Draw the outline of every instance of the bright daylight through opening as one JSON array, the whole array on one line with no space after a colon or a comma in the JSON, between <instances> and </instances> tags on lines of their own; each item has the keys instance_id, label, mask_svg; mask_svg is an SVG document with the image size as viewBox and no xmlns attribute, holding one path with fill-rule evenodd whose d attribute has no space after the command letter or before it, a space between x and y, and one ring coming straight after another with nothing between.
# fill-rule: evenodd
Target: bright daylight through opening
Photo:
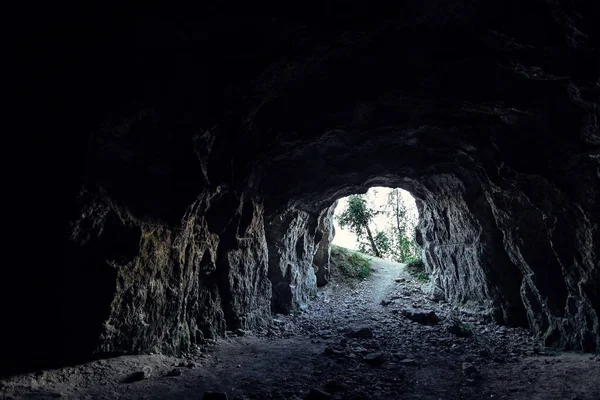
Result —
<instances>
[{"instance_id":1,"label":"bright daylight through opening","mask_svg":"<svg viewBox=\"0 0 600 400\"><path fill-rule=\"evenodd\" d=\"M417 251L415 241L415 228L418 222L418 212L415 200L409 192L399 188L373 187L366 194L349 196L339 200L334 215L335 236L333 241L334 245L360 251L374 256L378 255L382 258L399 262L405 262L410 258L415 258Z\"/></svg>"}]
</instances>

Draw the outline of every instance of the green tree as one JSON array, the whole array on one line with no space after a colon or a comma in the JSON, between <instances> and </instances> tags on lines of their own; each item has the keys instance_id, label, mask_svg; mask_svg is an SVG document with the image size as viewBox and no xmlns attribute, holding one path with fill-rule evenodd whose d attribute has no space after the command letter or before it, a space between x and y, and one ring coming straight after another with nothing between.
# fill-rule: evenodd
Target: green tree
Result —
<instances>
[{"instance_id":1,"label":"green tree","mask_svg":"<svg viewBox=\"0 0 600 400\"><path fill-rule=\"evenodd\" d=\"M371 253L377 257L381 257L381 253L369 226L377 212L368 206L366 199L360 195L353 195L348 197L348 207L339 215L338 220L341 228L346 228L346 227L356 234L359 241L364 238L365 233L371 247Z\"/></svg>"},{"instance_id":2,"label":"green tree","mask_svg":"<svg viewBox=\"0 0 600 400\"><path fill-rule=\"evenodd\" d=\"M387 209L386 213L393 219L389 229L389 235L391 239L392 257L395 261L402 262L406 262L415 257L417 248L411 227L417 222L411 220L404 202L402 198L400 189L393 189L388 196Z\"/></svg>"},{"instance_id":3,"label":"green tree","mask_svg":"<svg viewBox=\"0 0 600 400\"><path fill-rule=\"evenodd\" d=\"M382 258L387 258L392 255L394 250L393 247L393 242L385 231L377 231L374 239Z\"/></svg>"}]
</instances>

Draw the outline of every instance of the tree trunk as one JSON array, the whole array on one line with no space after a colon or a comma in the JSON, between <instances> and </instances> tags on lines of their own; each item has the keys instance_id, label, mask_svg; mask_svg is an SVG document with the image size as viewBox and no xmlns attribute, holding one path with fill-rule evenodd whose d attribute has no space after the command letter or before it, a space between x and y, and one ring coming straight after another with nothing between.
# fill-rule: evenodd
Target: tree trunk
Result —
<instances>
[{"instance_id":1,"label":"tree trunk","mask_svg":"<svg viewBox=\"0 0 600 400\"><path fill-rule=\"evenodd\" d=\"M398 189L395 189L394 191L396 199L396 206L395 211L397 226L398 231L398 235L401 235L402 233L400 218L399 211L400 206L399 201L399 193Z\"/></svg>"},{"instance_id":2,"label":"tree trunk","mask_svg":"<svg viewBox=\"0 0 600 400\"><path fill-rule=\"evenodd\" d=\"M381 258L381 255L376 245L373 237L369 227L366 223L365 226L368 236L370 242L372 247L373 253L374 251L375 256Z\"/></svg>"}]
</instances>

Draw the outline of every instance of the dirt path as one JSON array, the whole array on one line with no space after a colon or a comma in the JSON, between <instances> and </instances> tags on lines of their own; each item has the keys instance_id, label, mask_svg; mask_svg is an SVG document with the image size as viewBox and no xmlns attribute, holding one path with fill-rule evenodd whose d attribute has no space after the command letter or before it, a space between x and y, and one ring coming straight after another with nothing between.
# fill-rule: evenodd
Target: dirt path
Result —
<instances>
[{"instance_id":1,"label":"dirt path","mask_svg":"<svg viewBox=\"0 0 600 400\"><path fill-rule=\"evenodd\" d=\"M371 262L372 276L362 284L361 290L372 296L367 303L371 308L378 312L381 301L392 292L392 290L396 284L395 279L402 278L410 281L410 275L404 270L404 265L379 258L365 255Z\"/></svg>"},{"instance_id":2,"label":"dirt path","mask_svg":"<svg viewBox=\"0 0 600 400\"><path fill-rule=\"evenodd\" d=\"M229 399L283 399L328 398L307 395L312 388L331 393L330 399L537 399L597 400L600 390L600 358L587 354L557 353L538 349L524 331L497 326L466 312L456 314L470 327L471 337L459 337L449 331L451 309L449 305L428 300L420 290L420 283L411 279L398 264L372 258L373 273L368 279L333 282L325 287L305 311L295 316L276 316L272 326L259 332L241 332L217 343L208 343L186 358L176 358L159 355L130 356L92 362L84 365L18 376L0 382L0 399L39 399L54 398L77 399L201 399L204 391L226 392ZM424 314L432 310L441 320L436 325L426 325L412 321L405 315L407 311ZM130 383L123 382L130 374L142 371L151 368L148 378Z\"/></svg>"}]
</instances>

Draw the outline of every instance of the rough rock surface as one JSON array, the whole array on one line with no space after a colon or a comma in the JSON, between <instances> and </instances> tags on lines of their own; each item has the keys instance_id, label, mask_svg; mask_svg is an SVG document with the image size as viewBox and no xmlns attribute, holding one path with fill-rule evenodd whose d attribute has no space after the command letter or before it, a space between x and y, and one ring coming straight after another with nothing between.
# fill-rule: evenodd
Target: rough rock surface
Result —
<instances>
[{"instance_id":1,"label":"rough rock surface","mask_svg":"<svg viewBox=\"0 0 600 400\"><path fill-rule=\"evenodd\" d=\"M319 289L319 297L296 316L279 315L270 327L243 336L220 339L215 343L210 340L182 359L161 355L130 355L37 373L30 373L0 381L0 398L14 399L29 398L95 399L140 398L151 400L200 399L203 392L218 393L217 397L235 400L265 399L280 400L322 398L349 400L443 399L448 400L467 400L488 399L527 400L564 399L596 400L600 387L600 358L588 354L561 352L541 348L523 328L508 328L453 307L449 303L429 301L421 292L419 282L406 276L398 265L374 258L372 276L366 280L340 280L340 275L333 271L331 284ZM434 310L443 320L452 317L471 324L472 336L459 337L447 331L442 323L433 326L416 323L401 315L402 308L419 306ZM152 366L153 372L149 378L126 385L120 383L121 378L141 369L141 365ZM196 368L182 368L176 376L169 376L174 366L193 364ZM353 336L363 326L369 334ZM406 277L401 283L393 280L400 274ZM390 304L381 306L382 299Z\"/></svg>"},{"instance_id":2,"label":"rough rock surface","mask_svg":"<svg viewBox=\"0 0 600 400\"><path fill-rule=\"evenodd\" d=\"M27 130L28 174L15 189L19 204L10 212L27 217L12 233L21 247L14 253L27 255L18 266L3 269L11 289L5 292L7 339L2 342L6 358L22 366L88 356L95 350L115 352L179 351L192 343L237 327L250 328L269 322L269 309L292 310L304 304L316 288L312 262L319 214L337 199L375 185L403 187L415 195L421 216L419 238L429 271L450 302L480 305L502 323L527 326L548 345L591 351L600 351L600 267L598 262L600 211L600 32L594 16L600 14L598 2L504 0L497 2L414 0L399 3L400 11L385 19L342 4L325 18L235 17L192 12L176 19L163 12L135 19L101 15L72 30L73 48L54 49L45 56L49 98L36 93L40 110L50 108L52 117L34 119L44 125ZM31 239L33 226L50 233ZM69 44L64 36L54 42Z\"/></svg>"},{"instance_id":3,"label":"rough rock surface","mask_svg":"<svg viewBox=\"0 0 600 400\"><path fill-rule=\"evenodd\" d=\"M125 208L117 206L109 199L92 196L82 192L80 217L72 225L72 244L80 247L80 263L93 263L113 280L102 280L106 288L99 287L101 282L89 282L96 291L112 291L108 308L104 309L104 319L97 313L75 308L89 306L74 299L66 299L66 306L72 306L73 330L83 337L87 334L86 329L93 324L102 327L97 351L101 353L122 353L146 351L160 351L172 354L188 351L191 344L200 343L205 339L222 336L226 329L253 327L270 321L271 286L267 278L267 250L263 224L262 207L251 200L238 200L238 208L229 213L219 206L232 200L231 195L200 196L183 217L180 225L175 228L137 218ZM90 321L83 325L80 318L73 318L78 312ZM90 291L88 286L80 288L82 292ZM94 292L80 296L93 296Z\"/></svg>"},{"instance_id":4,"label":"rough rock surface","mask_svg":"<svg viewBox=\"0 0 600 400\"><path fill-rule=\"evenodd\" d=\"M328 283L330 279L330 273L331 247L335 234L335 230L333 220L335 209L337 205L337 200L332 206L322 211L319 217L317 231L317 235L315 238L316 246L317 246L313 261L315 268L315 272L317 279L317 286L321 287Z\"/></svg>"},{"instance_id":5,"label":"rough rock surface","mask_svg":"<svg viewBox=\"0 0 600 400\"><path fill-rule=\"evenodd\" d=\"M267 225L266 233L269 252L269 276L273 289L273 298L272 307L273 311L286 314L305 306L310 297L316 295L316 277L313 265L313 259L315 251L315 236L317 232L317 216L300 210L290 210L282 214L270 219Z\"/></svg>"}]
</instances>

